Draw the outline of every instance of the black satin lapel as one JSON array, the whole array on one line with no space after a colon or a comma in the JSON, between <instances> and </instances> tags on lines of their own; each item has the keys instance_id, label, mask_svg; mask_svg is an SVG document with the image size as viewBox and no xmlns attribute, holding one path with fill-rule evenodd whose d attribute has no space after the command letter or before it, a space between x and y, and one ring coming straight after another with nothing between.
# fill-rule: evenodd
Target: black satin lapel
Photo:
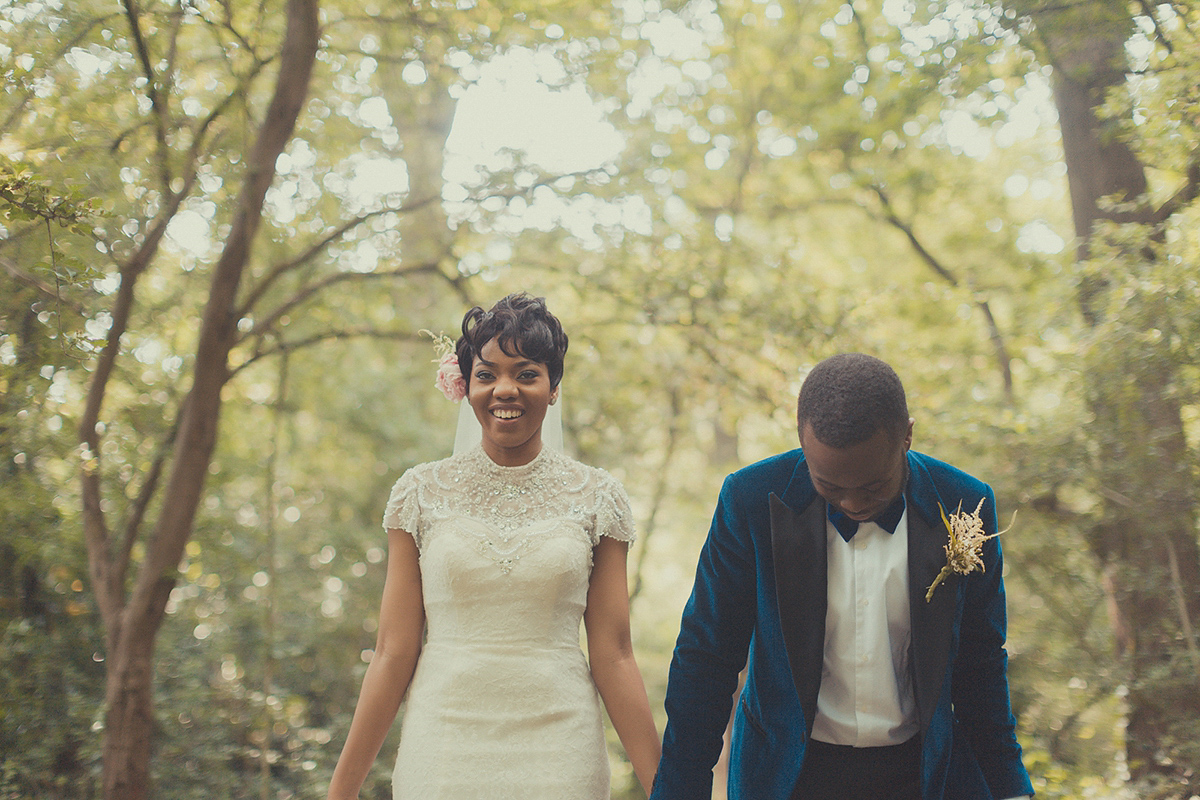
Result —
<instances>
[{"instance_id":1,"label":"black satin lapel","mask_svg":"<svg viewBox=\"0 0 1200 800\"><path fill-rule=\"evenodd\" d=\"M770 503L773 556L780 623L794 681L810 731L813 723L823 664L827 594L827 560L824 503L813 501L799 515L772 493Z\"/></svg>"},{"instance_id":2,"label":"black satin lapel","mask_svg":"<svg viewBox=\"0 0 1200 800\"><path fill-rule=\"evenodd\" d=\"M952 574L937 587L930 601L926 601L926 592L946 562L945 546L949 535L941 524L931 527L920 514L910 514L908 519L910 604L914 690L922 732L927 729L939 699L950 652L959 576Z\"/></svg>"}]
</instances>

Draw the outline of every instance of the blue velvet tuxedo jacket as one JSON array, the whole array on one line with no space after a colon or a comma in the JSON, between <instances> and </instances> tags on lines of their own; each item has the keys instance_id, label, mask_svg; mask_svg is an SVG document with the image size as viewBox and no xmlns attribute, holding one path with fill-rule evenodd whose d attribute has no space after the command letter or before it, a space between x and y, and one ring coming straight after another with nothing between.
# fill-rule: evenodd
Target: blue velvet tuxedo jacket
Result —
<instances>
[{"instance_id":1,"label":"blue velvet tuxedo jacket","mask_svg":"<svg viewBox=\"0 0 1200 800\"><path fill-rule=\"evenodd\" d=\"M707 800L740 671L749 665L734 717L728 788L730 800L787 800L796 785L813 722L822 671L827 597L826 503L814 490L802 452L796 449L739 470L726 478L698 565L694 589L686 607L670 670L666 702L668 721L652 800ZM983 547L984 571L944 580L927 604L925 592L945 563L948 534L939 509L973 511L981 498L986 532L997 531L995 499L989 486L946 463L909 451L907 485L912 668L915 698L920 720L922 797L926 800L989 800L1033 794L1016 739L1006 674L1006 616L999 539L990 539Z\"/></svg>"}]
</instances>

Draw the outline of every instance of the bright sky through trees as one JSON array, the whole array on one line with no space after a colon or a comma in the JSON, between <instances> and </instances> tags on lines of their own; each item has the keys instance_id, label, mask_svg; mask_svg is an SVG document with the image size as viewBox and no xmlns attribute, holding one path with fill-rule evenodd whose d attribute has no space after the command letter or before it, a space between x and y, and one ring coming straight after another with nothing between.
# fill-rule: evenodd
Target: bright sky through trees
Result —
<instances>
[{"instance_id":1,"label":"bright sky through trees","mask_svg":"<svg viewBox=\"0 0 1200 800\"><path fill-rule=\"evenodd\" d=\"M524 161L549 173L580 173L617 161L626 142L605 117L605 109L581 82L568 82L559 60L548 50L513 47L477 67L467 87L458 87L454 123L446 144L444 201L452 219L469 217L467 202L472 190L486 184L489 174L514 166L513 152L522 153ZM1056 120L1048 82L1033 74L1016 95L1018 101L1003 110L1003 121L981 125L979 103L965 102L947 108L931 134L967 156L978 159L1049 130L1056 135ZM699 33L674 20L641 23L638 31L651 42L656 55L639 72L632 85L635 107L641 97L648 109L651 98L680 75L679 62L687 72L704 67L705 42ZM598 213L637 232L649 231L648 208L636 201L614 210L593 199L569 205L553 192L539 192L524 209L510 209L509 229L564 227L586 242ZM352 168L346 185L349 204L369 207L387 195L408 191L408 172L402 159L364 158ZM208 221L200 210L185 210L171 225L170 238L179 248L201 257L213 247ZM1058 253L1066 243L1048 224L1035 222L1022 229L1019 245L1025 252ZM1027 193L1040 201L1063 190L1059 187L1015 173L1004 188L1012 198ZM381 130L393 124L383 97L365 99L357 111L361 120ZM788 157L796 150L794 141L785 135L763 145L772 157ZM412 84L424 83L425 71L415 62L403 77ZM296 212L287 201L275 203L274 214L293 218ZM720 35L710 24L708 34ZM285 154L282 158L295 159L298 154Z\"/></svg>"},{"instance_id":2,"label":"bright sky through trees","mask_svg":"<svg viewBox=\"0 0 1200 800\"><path fill-rule=\"evenodd\" d=\"M492 170L505 168L509 160L502 154L504 149L523 150L528 160L549 171L568 173L596 168L618 156L625 142L612 125L603 118L603 111L580 82L563 89L551 89L548 83L561 81L562 68L550 53L540 54L525 48L514 48L482 65L479 79L468 87L458 100L453 128L447 141L447 178L457 183L464 174L473 177L476 169Z\"/></svg>"}]
</instances>

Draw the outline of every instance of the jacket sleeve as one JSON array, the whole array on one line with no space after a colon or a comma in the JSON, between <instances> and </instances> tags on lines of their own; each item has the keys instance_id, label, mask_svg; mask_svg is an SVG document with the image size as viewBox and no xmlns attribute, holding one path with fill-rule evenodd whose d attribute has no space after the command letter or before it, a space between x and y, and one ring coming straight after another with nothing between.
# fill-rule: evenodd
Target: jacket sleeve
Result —
<instances>
[{"instance_id":1,"label":"jacket sleeve","mask_svg":"<svg viewBox=\"0 0 1200 800\"><path fill-rule=\"evenodd\" d=\"M1007 626L1001 538L993 538L984 543L982 551L984 570L967 576L965 583L959 645L954 661L951 692L955 716L961 725L994 798L1007 798L1034 794L1021 758L1021 749L1016 738L1016 721L1011 709L1007 673L1006 630ZM988 486L982 513L986 533L994 533L998 530L994 495Z\"/></svg>"},{"instance_id":2,"label":"jacket sleeve","mask_svg":"<svg viewBox=\"0 0 1200 800\"><path fill-rule=\"evenodd\" d=\"M651 800L691 800L711 797L712 769L719 757L740 671L746 663L748 647L755 620L755 562L748 521L742 510L746 507L745 496L735 490L735 476L728 477L723 485L712 524L699 558L693 591L685 608L670 670L665 704L668 717L663 744L663 752Z\"/></svg>"}]
</instances>

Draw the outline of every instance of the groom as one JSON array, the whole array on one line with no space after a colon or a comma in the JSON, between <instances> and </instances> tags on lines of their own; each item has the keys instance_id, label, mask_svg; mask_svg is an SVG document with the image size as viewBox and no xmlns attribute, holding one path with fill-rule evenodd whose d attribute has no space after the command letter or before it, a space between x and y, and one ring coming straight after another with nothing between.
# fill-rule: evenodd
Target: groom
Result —
<instances>
[{"instance_id":1,"label":"groom","mask_svg":"<svg viewBox=\"0 0 1200 800\"><path fill-rule=\"evenodd\" d=\"M987 534L997 531L995 499L989 486L946 464L910 450L912 426L901 381L887 364L868 355L842 354L819 363L804 381L797 406L801 449L778 455L733 473L725 481L684 615L670 671L666 703L669 718L652 800L707 800L740 670L749 662L734 718L728 788L730 800L998 800L1033 795L1015 735L1006 674L1006 618L1000 545L994 537L982 545L983 568L967 575L951 574L926 601L926 592L946 562L947 528L942 516L979 509Z\"/></svg>"}]
</instances>

